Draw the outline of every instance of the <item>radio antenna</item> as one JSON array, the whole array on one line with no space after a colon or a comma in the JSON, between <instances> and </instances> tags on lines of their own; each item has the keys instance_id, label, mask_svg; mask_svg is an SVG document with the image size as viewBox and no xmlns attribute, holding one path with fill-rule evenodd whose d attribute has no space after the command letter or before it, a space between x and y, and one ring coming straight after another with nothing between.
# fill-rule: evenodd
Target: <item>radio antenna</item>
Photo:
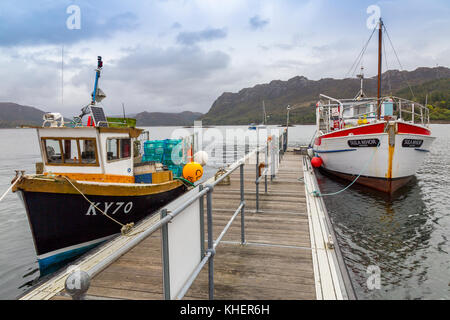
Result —
<instances>
[{"instance_id":1,"label":"radio antenna","mask_svg":"<svg viewBox=\"0 0 450 320\"><path fill-rule=\"evenodd\" d=\"M61 102L63 106L64 104L64 45L62 46L61 57Z\"/></svg>"},{"instance_id":2,"label":"radio antenna","mask_svg":"<svg viewBox=\"0 0 450 320\"><path fill-rule=\"evenodd\" d=\"M125 122L126 120L125 109L124 104L122 101L123 116Z\"/></svg>"}]
</instances>

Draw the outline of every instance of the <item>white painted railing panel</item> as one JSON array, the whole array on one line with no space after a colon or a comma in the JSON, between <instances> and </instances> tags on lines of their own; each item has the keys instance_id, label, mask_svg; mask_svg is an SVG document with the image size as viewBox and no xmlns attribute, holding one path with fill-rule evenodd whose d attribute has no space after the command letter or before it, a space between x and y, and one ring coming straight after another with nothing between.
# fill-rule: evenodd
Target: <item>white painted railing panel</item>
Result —
<instances>
[{"instance_id":1,"label":"white painted railing panel","mask_svg":"<svg viewBox=\"0 0 450 320\"><path fill-rule=\"evenodd\" d=\"M200 206L199 201L195 201L174 218L168 225L168 243L170 290L170 298L174 300L181 289L193 272L201 260L201 247L200 212ZM199 187L182 196L166 207L169 214L183 203L192 198L199 192Z\"/></svg>"}]
</instances>

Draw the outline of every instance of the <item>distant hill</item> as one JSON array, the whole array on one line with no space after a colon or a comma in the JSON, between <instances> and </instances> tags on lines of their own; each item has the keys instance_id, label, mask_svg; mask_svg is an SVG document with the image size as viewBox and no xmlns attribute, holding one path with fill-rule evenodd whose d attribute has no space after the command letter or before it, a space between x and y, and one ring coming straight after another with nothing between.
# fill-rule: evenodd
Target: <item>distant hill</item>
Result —
<instances>
[{"instance_id":1,"label":"distant hill","mask_svg":"<svg viewBox=\"0 0 450 320\"><path fill-rule=\"evenodd\" d=\"M254 122L259 124L262 120L262 101L264 100L267 114L269 115L268 124L281 124L286 122L286 105L298 108L290 113L290 122L295 123L315 123L314 104L318 101L320 93L339 98L352 98L358 93L360 86L360 81L356 78L337 79L327 78L315 81L302 76L297 76L286 81L274 80L267 84L260 84L253 87L243 89L236 93L225 92L215 101L210 109L201 119L206 124L248 124ZM427 68L423 67L412 71L406 71L390 70L382 74L382 91L384 95L396 93L408 87L406 81L412 86L419 86L428 82L446 78L450 78L450 69L445 67ZM364 80L364 90L367 96L376 96L377 88L377 77L373 77Z\"/></svg>"},{"instance_id":2,"label":"distant hill","mask_svg":"<svg viewBox=\"0 0 450 320\"><path fill-rule=\"evenodd\" d=\"M43 116L45 112L34 107L20 105L15 103L5 102L0 102L0 128L13 128L23 126L41 126L43 122ZM179 113L145 112L126 116L132 116L137 119L137 126L178 126L193 125L194 120L196 120L204 114L195 112L186 111ZM66 122L71 120L65 119Z\"/></svg>"},{"instance_id":3,"label":"distant hill","mask_svg":"<svg viewBox=\"0 0 450 320\"><path fill-rule=\"evenodd\" d=\"M397 95L408 99L417 101L425 106L426 101L430 110L430 120L436 121L443 120L450 121L450 78L445 79L440 79L427 82L421 85L412 86L413 97L410 88L405 88L397 92Z\"/></svg>"},{"instance_id":4,"label":"distant hill","mask_svg":"<svg viewBox=\"0 0 450 320\"><path fill-rule=\"evenodd\" d=\"M15 103L5 102L0 102L0 128L12 128L23 125L27 125L31 126L42 125L43 119L43 115L45 112L34 107L20 105Z\"/></svg>"},{"instance_id":5,"label":"distant hill","mask_svg":"<svg viewBox=\"0 0 450 320\"><path fill-rule=\"evenodd\" d=\"M185 111L180 113L174 113L152 112L143 112L136 114L137 126L182 126L193 125L193 122L202 116L204 114L196 112Z\"/></svg>"}]
</instances>

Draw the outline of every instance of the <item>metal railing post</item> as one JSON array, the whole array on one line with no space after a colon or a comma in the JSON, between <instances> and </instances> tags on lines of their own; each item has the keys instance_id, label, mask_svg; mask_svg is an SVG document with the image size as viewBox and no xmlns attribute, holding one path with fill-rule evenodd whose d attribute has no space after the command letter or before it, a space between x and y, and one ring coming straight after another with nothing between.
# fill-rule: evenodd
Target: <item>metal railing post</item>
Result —
<instances>
[{"instance_id":1,"label":"metal railing post","mask_svg":"<svg viewBox=\"0 0 450 320\"><path fill-rule=\"evenodd\" d=\"M271 167L271 182L272 182L274 177L275 177L276 168L278 164L278 159L276 156L274 145L275 147L277 143L278 142L273 140L275 140L275 135L272 136L272 137L270 149Z\"/></svg>"},{"instance_id":2,"label":"metal railing post","mask_svg":"<svg viewBox=\"0 0 450 320\"><path fill-rule=\"evenodd\" d=\"M266 138L265 158L265 164L264 168L265 168L264 172L265 172L264 176L265 182L265 194L267 194L267 181L268 183L267 174L269 166L268 161L269 141Z\"/></svg>"},{"instance_id":3,"label":"metal railing post","mask_svg":"<svg viewBox=\"0 0 450 320\"><path fill-rule=\"evenodd\" d=\"M205 244L204 233L205 230L204 225L204 196L201 196L199 200L199 204L200 226L200 241L201 259L202 257L202 260L205 255L205 247L204 242ZM200 184L199 187L199 191L200 193L203 189L204 188L202 184Z\"/></svg>"},{"instance_id":4,"label":"metal railing post","mask_svg":"<svg viewBox=\"0 0 450 320\"><path fill-rule=\"evenodd\" d=\"M161 238L162 243L163 277L163 289L164 299L166 300L170 300L170 286L169 263L169 259L168 236L168 228L167 224L165 224L161 227L161 231L162 235ZM161 219L165 218L167 215L167 209L162 209L161 212Z\"/></svg>"},{"instance_id":5,"label":"metal railing post","mask_svg":"<svg viewBox=\"0 0 450 320\"><path fill-rule=\"evenodd\" d=\"M256 161L256 176L255 180L256 188L255 192L256 194L256 212L259 212L259 132L257 129L257 142Z\"/></svg>"},{"instance_id":6,"label":"metal railing post","mask_svg":"<svg viewBox=\"0 0 450 320\"><path fill-rule=\"evenodd\" d=\"M234 160L232 161L236 162L238 160L238 156L237 141L237 137L234 137L233 144L234 142L234 154L233 158Z\"/></svg>"},{"instance_id":7,"label":"metal railing post","mask_svg":"<svg viewBox=\"0 0 450 320\"><path fill-rule=\"evenodd\" d=\"M211 185L207 185L208 190L207 197L207 219L208 241L208 247L207 251L212 255L209 259L208 264L209 269L208 271L209 293L209 300L214 300L214 258L215 252L213 238L213 233L212 210L212 196L213 188Z\"/></svg>"},{"instance_id":8,"label":"metal railing post","mask_svg":"<svg viewBox=\"0 0 450 320\"><path fill-rule=\"evenodd\" d=\"M242 163L240 167L240 196L241 204L243 204L241 211L241 245L245 244L245 209L244 189L244 163Z\"/></svg>"}]
</instances>

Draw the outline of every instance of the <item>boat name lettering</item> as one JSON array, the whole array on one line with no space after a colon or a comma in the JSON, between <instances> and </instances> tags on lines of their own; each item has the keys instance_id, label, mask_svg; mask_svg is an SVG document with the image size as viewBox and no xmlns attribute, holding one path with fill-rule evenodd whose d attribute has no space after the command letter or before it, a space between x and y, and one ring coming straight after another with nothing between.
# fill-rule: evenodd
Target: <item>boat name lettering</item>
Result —
<instances>
[{"instance_id":1,"label":"boat name lettering","mask_svg":"<svg viewBox=\"0 0 450 320\"><path fill-rule=\"evenodd\" d=\"M91 204L88 209L86 215L97 215L97 211L96 208L100 209L101 210L106 214L115 214L122 208L123 208L123 212L126 214L130 212L132 210L133 206L133 202L129 202L125 204L125 202L105 202L103 203L104 205L102 209L101 205L101 201L96 203L91 203Z\"/></svg>"},{"instance_id":2,"label":"boat name lettering","mask_svg":"<svg viewBox=\"0 0 450 320\"><path fill-rule=\"evenodd\" d=\"M413 148L421 147L423 143L423 140L415 139L403 139L402 143L402 147L406 147Z\"/></svg>"},{"instance_id":3,"label":"boat name lettering","mask_svg":"<svg viewBox=\"0 0 450 320\"><path fill-rule=\"evenodd\" d=\"M351 147L377 147L379 144L379 139L373 138L371 139L362 139L352 140L348 140L348 145Z\"/></svg>"}]
</instances>

